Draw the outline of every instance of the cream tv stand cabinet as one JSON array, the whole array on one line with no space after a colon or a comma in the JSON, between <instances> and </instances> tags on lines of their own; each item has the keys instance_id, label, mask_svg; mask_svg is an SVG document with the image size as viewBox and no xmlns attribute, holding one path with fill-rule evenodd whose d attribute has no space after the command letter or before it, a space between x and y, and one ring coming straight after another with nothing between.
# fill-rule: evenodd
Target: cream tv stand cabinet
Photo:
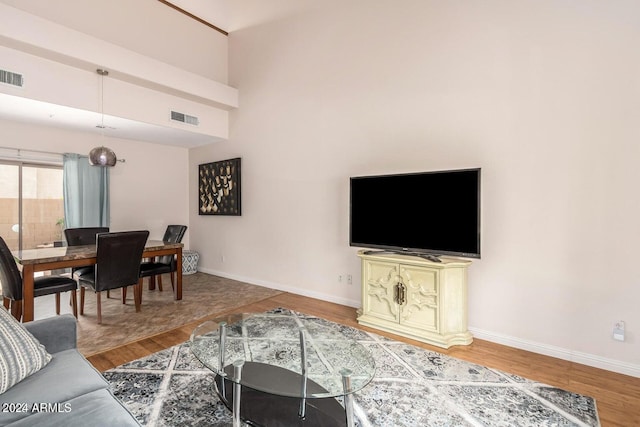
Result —
<instances>
[{"instance_id":1,"label":"cream tv stand cabinet","mask_svg":"<svg viewBox=\"0 0 640 427\"><path fill-rule=\"evenodd\" d=\"M442 262L434 262L415 256L361 250L357 253L362 262L362 306L357 320L360 324L390 332L437 346L447 348L454 345L468 345L474 340L467 328L467 268L472 261L441 257Z\"/></svg>"}]
</instances>

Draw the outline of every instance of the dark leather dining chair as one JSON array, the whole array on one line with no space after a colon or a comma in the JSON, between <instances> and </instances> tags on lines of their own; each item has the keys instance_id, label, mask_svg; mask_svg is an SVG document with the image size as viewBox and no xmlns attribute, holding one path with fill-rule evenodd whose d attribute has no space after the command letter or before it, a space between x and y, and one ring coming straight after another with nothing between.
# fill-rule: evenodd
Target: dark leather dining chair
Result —
<instances>
[{"instance_id":1,"label":"dark leather dining chair","mask_svg":"<svg viewBox=\"0 0 640 427\"><path fill-rule=\"evenodd\" d=\"M149 277L149 288L152 289L155 287L155 278L158 278L157 282L159 291L162 291L162 282L161 275L166 273L170 274L172 289L175 285L175 273L177 269L177 263L175 255L164 255L148 262L143 262L141 265L141 277ZM169 243L180 243L188 227L184 225L168 225L162 240Z\"/></svg>"},{"instance_id":2,"label":"dark leather dining chair","mask_svg":"<svg viewBox=\"0 0 640 427\"><path fill-rule=\"evenodd\" d=\"M88 245L92 245L96 243L96 234L102 233L109 232L109 227L79 227L77 228L68 228L64 230L65 236L66 241L68 246Z\"/></svg>"},{"instance_id":3,"label":"dark leather dining chair","mask_svg":"<svg viewBox=\"0 0 640 427\"><path fill-rule=\"evenodd\" d=\"M14 258L4 239L0 236L0 281L2 285L3 303L5 308L10 309L11 313L16 319L21 320L22 316L22 302L23 298L22 277ZM69 277L57 275L52 275L48 276L34 277L34 297L55 294L56 302L56 314L60 314L60 293L70 291L74 316L77 316L77 301L76 296L77 282Z\"/></svg>"},{"instance_id":4,"label":"dark leather dining chair","mask_svg":"<svg viewBox=\"0 0 640 427\"><path fill-rule=\"evenodd\" d=\"M78 228L68 228L64 230L65 238L68 246L92 245L96 245L96 235L100 233L110 232L108 227L80 227ZM72 268L72 276L78 276L94 270L94 266L84 266L82 267L78 267Z\"/></svg>"},{"instance_id":5,"label":"dark leather dining chair","mask_svg":"<svg viewBox=\"0 0 640 427\"><path fill-rule=\"evenodd\" d=\"M80 314L84 315L84 302L85 288L90 288L96 293L97 311L97 323L102 324L101 301L101 292L119 288L125 288L130 285L134 285L134 300L137 312L140 311L142 280L140 276L140 266L145 245L148 238L149 232L145 231L134 231L97 234L97 245L96 266L95 270L78 276L78 282L81 287L80 302Z\"/></svg>"}]
</instances>

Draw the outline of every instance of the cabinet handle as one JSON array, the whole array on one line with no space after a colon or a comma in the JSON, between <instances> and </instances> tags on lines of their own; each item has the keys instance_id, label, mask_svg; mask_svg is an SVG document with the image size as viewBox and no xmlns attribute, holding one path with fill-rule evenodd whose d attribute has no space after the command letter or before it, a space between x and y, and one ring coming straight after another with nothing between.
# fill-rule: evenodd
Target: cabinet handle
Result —
<instances>
[{"instance_id":1,"label":"cabinet handle","mask_svg":"<svg viewBox=\"0 0 640 427\"><path fill-rule=\"evenodd\" d=\"M405 301L405 289L404 284L400 283L397 284L398 290L398 295L397 302L399 305L403 305Z\"/></svg>"},{"instance_id":2,"label":"cabinet handle","mask_svg":"<svg viewBox=\"0 0 640 427\"><path fill-rule=\"evenodd\" d=\"M394 296L393 298L396 303L400 304L399 301L399 283L396 283L394 286Z\"/></svg>"}]
</instances>

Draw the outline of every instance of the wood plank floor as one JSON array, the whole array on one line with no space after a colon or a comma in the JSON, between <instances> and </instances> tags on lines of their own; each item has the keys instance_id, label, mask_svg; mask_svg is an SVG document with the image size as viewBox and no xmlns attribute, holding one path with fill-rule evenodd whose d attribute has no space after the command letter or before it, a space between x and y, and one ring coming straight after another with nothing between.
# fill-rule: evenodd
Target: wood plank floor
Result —
<instances>
[{"instance_id":1,"label":"wood plank floor","mask_svg":"<svg viewBox=\"0 0 640 427\"><path fill-rule=\"evenodd\" d=\"M588 395L596 399L600 419L603 427L618 426L623 427L640 426L640 379L525 351L477 339L470 346L455 346L446 350L377 330L361 326L356 322L356 310L353 308L289 293L284 293L228 312L216 314L215 317L234 312L260 312L279 307L287 308L324 318L339 323L369 331L397 340L489 367L497 369L578 393ZM160 334L90 356L89 360L99 371L104 371L188 340L193 328L206 319L200 320Z\"/></svg>"}]
</instances>

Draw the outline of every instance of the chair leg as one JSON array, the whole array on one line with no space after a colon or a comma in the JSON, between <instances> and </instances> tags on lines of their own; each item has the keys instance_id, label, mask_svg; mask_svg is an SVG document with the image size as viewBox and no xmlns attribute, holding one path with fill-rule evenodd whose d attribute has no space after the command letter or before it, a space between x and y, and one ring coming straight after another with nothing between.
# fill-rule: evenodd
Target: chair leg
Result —
<instances>
[{"instance_id":1,"label":"chair leg","mask_svg":"<svg viewBox=\"0 0 640 427\"><path fill-rule=\"evenodd\" d=\"M155 290L156 286L156 283L155 276L149 276L149 285L148 289L151 290Z\"/></svg>"},{"instance_id":2,"label":"chair leg","mask_svg":"<svg viewBox=\"0 0 640 427\"><path fill-rule=\"evenodd\" d=\"M134 287L134 301L136 309L136 312L140 312L141 308L142 291L143 287L143 280L141 277L138 282Z\"/></svg>"},{"instance_id":3,"label":"chair leg","mask_svg":"<svg viewBox=\"0 0 640 427\"><path fill-rule=\"evenodd\" d=\"M107 290L106 293L106 297L109 298L110 298L110 290Z\"/></svg>"},{"instance_id":4,"label":"chair leg","mask_svg":"<svg viewBox=\"0 0 640 427\"><path fill-rule=\"evenodd\" d=\"M172 290L176 289L175 288L174 285L175 287L175 272L171 272L170 274Z\"/></svg>"},{"instance_id":5,"label":"chair leg","mask_svg":"<svg viewBox=\"0 0 640 427\"><path fill-rule=\"evenodd\" d=\"M84 309L85 291L85 287L81 287L80 290L80 315L84 315Z\"/></svg>"},{"instance_id":6,"label":"chair leg","mask_svg":"<svg viewBox=\"0 0 640 427\"><path fill-rule=\"evenodd\" d=\"M8 298L3 296L3 304L5 308L5 309L9 310L10 306L10 304L11 300Z\"/></svg>"},{"instance_id":7,"label":"chair leg","mask_svg":"<svg viewBox=\"0 0 640 427\"><path fill-rule=\"evenodd\" d=\"M122 291L122 304L126 304L126 299L127 291L128 287L124 286L126 287L123 287L121 293Z\"/></svg>"},{"instance_id":8,"label":"chair leg","mask_svg":"<svg viewBox=\"0 0 640 427\"><path fill-rule=\"evenodd\" d=\"M97 314L97 323L100 324L102 323L101 306L101 292L96 292L96 296Z\"/></svg>"},{"instance_id":9,"label":"chair leg","mask_svg":"<svg viewBox=\"0 0 640 427\"><path fill-rule=\"evenodd\" d=\"M69 292L71 292L71 299L72 303L73 313L77 320L78 316L78 311L77 298L77 294L75 290Z\"/></svg>"},{"instance_id":10,"label":"chair leg","mask_svg":"<svg viewBox=\"0 0 640 427\"><path fill-rule=\"evenodd\" d=\"M56 315L60 315L60 294L59 292L55 294L55 301Z\"/></svg>"},{"instance_id":11,"label":"chair leg","mask_svg":"<svg viewBox=\"0 0 640 427\"><path fill-rule=\"evenodd\" d=\"M21 321L22 315L22 300L15 300L11 302L11 314L19 321Z\"/></svg>"},{"instance_id":12,"label":"chair leg","mask_svg":"<svg viewBox=\"0 0 640 427\"><path fill-rule=\"evenodd\" d=\"M161 274L157 276L157 281L158 289L161 293L163 291L162 284L162 276Z\"/></svg>"}]
</instances>

